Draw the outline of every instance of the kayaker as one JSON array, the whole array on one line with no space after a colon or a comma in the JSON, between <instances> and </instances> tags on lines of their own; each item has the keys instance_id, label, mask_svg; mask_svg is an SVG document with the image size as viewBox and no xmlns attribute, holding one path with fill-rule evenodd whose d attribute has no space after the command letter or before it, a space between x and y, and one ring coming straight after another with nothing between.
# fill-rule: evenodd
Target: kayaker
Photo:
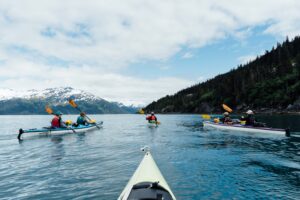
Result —
<instances>
[{"instance_id":1,"label":"kayaker","mask_svg":"<svg viewBox=\"0 0 300 200\"><path fill-rule=\"evenodd\" d=\"M157 123L157 118L154 113L155 112L151 112L151 115L146 117L146 121L147 119L149 123L153 122Z\"/></svg>"},{"instance_id":2,"label":"kayaker","mask_svg":"<svg viewBox=\"0 0 300 200\"><path fill-rule=\"evenodd\" d=\"M53 118L51 122L51 127L54 128L63 128L67 127L65 123L63 122L61 117L62 115L63 114L59 111L57 112L56 112L54 117Z\"/></svg>"},{"instance_id":3,"label":"kayaker","mask_svg":"<svg viewBox=\"0 0 300 200\"><path fill-rule=\"evenodd\" d=\"M81 112L79 117L77 119L77 126L80 125L87 125L88 123L87 119L86 118L86 114L83 112Z\"/></svg>"},{"instance_id":4,"label":"kayaker","mask_svg":"<svg viewBox=\"0 0 300 200\"><path fill-rule=\"evenodd\" d=\"M224 112L223 115L223 116L220 120L223 124L227 124L232 125L233 123L232 119L230 117L228 112Z\"/></svg>"},{"instance_id":5,"label":"kayaker","mask_svg":"<svg viewBox=\"0 0 300 200\"><path fill-rule=\"evenodd\" d=\"M243 121L245 121L245 125L248 126L261 127L265 127L266 125L266 124L259 122L257 122L254 116L254 112L252 110L248 110L246 113L246 117L242 116L240 120Z\"/></svg>"}]
</instances>

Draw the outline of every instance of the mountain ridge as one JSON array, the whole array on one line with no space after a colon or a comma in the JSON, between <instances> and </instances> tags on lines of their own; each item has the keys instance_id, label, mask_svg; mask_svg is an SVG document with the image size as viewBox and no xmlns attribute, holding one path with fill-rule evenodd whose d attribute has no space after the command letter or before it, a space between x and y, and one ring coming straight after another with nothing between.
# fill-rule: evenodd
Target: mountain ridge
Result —
<instances>
[{"instance_id":1,"label":"mountain ridge","mask_svg":"<svg viewBox=\"0 0 300 200\"><path fill-rule=\"evenodd\" d=\"M138 108L131 106L126 106L120 103L106 101L105 99L96 96L89 92L82 90L75 89L71 87L58 87L54 88L48 88L41 90L37 90L33 89L29 90L18 91L7 88L0 88L0 114L47 114L45 111L45 106L48 105L54 110L58 110L66 114L75 114L79 112L69 105L68 101L70 98L75 100L82 110L90 114L118 114L135 113Z\"/></svg>"}]
</instances>

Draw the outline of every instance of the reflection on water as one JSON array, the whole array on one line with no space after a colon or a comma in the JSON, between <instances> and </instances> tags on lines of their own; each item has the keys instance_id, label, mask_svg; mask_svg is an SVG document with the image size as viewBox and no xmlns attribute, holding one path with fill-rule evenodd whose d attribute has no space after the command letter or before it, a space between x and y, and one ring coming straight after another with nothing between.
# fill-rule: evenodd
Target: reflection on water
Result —
<instances>
[{"instance_id":1,"label":"reflection on water","mask_svg":"<svg viewBox=\"0 0 300 200\"><path fill-rule=\"evenodd\" d=\"M51 137L51 142L55 143L53 144L54 148L51 153L52 158L55 160L61 160L64 156L65 155L64 144L62 143L63 139L63 137L57 136L53 136L55 137Z\"/></svg>"},{"instance_id":2,"label":"reflection on water","mask_svg":"<svg viewBox=\"0 0 300 200\"><path fill-rule=\"evenodd\" d=\"M146 145L150 146L153 156L166 179L178 199L299 199L300 173L300 139L296 137L287 138L262 135L255 135L229 131L225 132L216 130L204 131L202 127L202 122L199 115L158 115L161 125L152 128L148 127L147 122L142 115L97 115L92 118L104 121L104 129L80 134L67 134L60 136L40 136L20 142L16 139L18 128L32 128L33 120L36 127L44 127L49 121L50 116L0 116L0 120L4 122L0 126L0 199L116 199L137 167L143 156L139 149ZM259 120L265 120L270 126L282 128L289 126L294 130L299 131L299 116L260 116ZM65 118L75 119L77 116L69 116Z\"/></svg>"}]
</instances>

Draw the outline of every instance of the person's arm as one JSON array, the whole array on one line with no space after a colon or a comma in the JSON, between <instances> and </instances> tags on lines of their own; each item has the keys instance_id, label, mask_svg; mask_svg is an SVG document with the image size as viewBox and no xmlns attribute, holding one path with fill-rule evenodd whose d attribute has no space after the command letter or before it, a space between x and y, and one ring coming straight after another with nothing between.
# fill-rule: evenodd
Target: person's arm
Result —
<instances>
[{"instance_id":1,"label":"person's arm","mask_svg":"<svg viewBox=\"0 0 300 200\"><path fill-rule=\"evenodd\" d=\"M89 122L85 116L84 119L85 124L89 124Z\"/></svg>"},{"instance_id":2,"label":"person's arm","mask_svg":"<svg viewBox=\"0 0 300 200\"><path fill-rule=\"evenodd\" d=\"M60 127L65 128L67 127L65 123L64 121L63 123L63 121L60 117L59 122Z\"/></svg>"}]
</instances>

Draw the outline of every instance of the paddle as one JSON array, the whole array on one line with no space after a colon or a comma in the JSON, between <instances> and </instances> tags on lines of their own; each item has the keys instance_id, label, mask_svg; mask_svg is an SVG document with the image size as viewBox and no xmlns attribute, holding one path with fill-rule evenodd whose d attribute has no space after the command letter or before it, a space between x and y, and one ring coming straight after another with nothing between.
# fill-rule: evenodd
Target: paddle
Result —
<instances>
[{"instance_id":1,"label":"paddle","mask_svg":"<svg viewBox=\"0 0 300 200\"><path fill-rule=\"evenodd\" d=\"M160 121L156 121L156 125L160 125L162 123Z\"/></svg>"},{"instance_id":2,"label":"paddle","mask_svg":"<svg viewBox=\"0 0 300 200\"><path fill-rule=\"evenodd\" d=\"M48 114L55 115L52 109L48 106L46 106L45 109ZM70 129L75 133L77 132L73 129L74 128L69 127L66 127Z\"/></svg>"},{"instance_id":3,"label":"paddle","mask_svg":"<svg viewBox=\"0 0 300 200\"><path fill-rule=\"evenodd\" d=\"M204 119L209 120L211 119L211 116L207 114L203 114L200 116Z\"/></svg>"},{"instance_id":4,"label":"paddle","mask_svg":"<svg viewBox=\"0 0 300 200\"><path fill-rule=\"evenodd\" d=\"M69 103L72 107L76 108L79 112L83 112L82 111L78 106L73 99L69 99ZM94 123L97 128L100 129L100 128L97 124L96 122ZM93 120L90 118L86 115L85 115L87 118L88 119L91 121Z\"/></svg>"},{"instance_id":5,"label":"paddle","mask_svg":"<svg viewBox=\"0 0 300 200\"><path fill-rule=\"evenodd\" d=\"M223 109L230 113L233 111L230 107L225 104L222 104ZM212 116L207 114L202 114L201 117L206 120L210 120Z\"/></svg>"},{"instance_id":6,"label":"paddle","mask_svg":"<svg viewBox=\"0 0 300 200\"><path fill-rule=\"evenodd\" d=\"M230 113L234 112L233 111L230 107L225 104L222 104L223 109ZM243 123L238 119L234 119L232 120L236 122L234 123Z\"/></svg>"},{"instance_id":7,"label":"paddle","mask_svg":"<svg viewBox=\"0 0 300 200\"><path fill-rule=\"evenodd\" d=\"M230 113L233 111L230 107L225 104L222 104L223 109Z\"/></svg>"}]
</instances>

